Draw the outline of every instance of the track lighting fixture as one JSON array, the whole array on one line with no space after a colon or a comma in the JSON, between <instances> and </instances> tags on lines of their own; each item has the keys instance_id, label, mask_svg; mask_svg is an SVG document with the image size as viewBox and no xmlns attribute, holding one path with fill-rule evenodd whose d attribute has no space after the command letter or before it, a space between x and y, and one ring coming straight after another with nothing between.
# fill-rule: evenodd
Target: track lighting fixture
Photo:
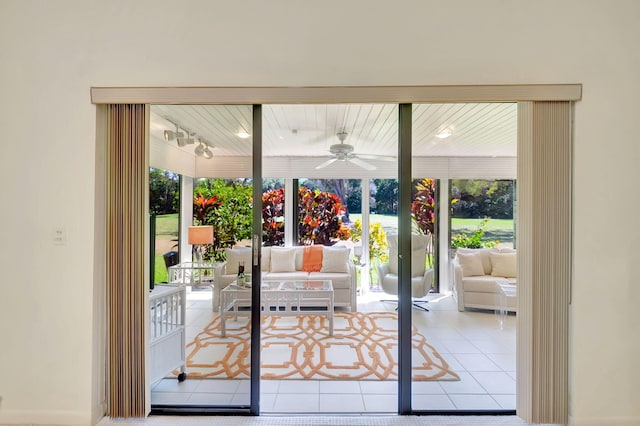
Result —
<instances>
[{"instance_id":1,"label":"track lighting fixture","mask_svg":"<svg viewBox=\"0 0 640 426\"><path fill-rule=\"evenodd\" d=\"M202 138L197 136L196 133L192 132L180 127L176 124L172 122L176 127L175 131L169 130L164 130L163 134L166 141L171 141L176 140L178 147L183 147L187 145L198 143L194 150L195 156L203 157L210 160L213 156L211 149L212 145Z\"/></svg>"},{"instance_id":2,"label":"track lighting fixture","mask_svg":"<svg viewBox=\"0 0 640 426\"><path fill-rule=\"evenodd\" d=\"M188 136L189 137L180 137L176 138L177 143L179 147L183 147L188 144L194 144L195 140L192 138Z\"/></svg>"},{"instance_id":3,"label":"track lighting fixture","mask_svg":"<svg viewBox=\"0 0 640 426\"><path fill-rule=\"evenodd\" d=\"M203 156L207 159L211 159L213 157L213 153L211 151L208 146L204 149Z\"/></svg>"},{"instance_id":4,"label":"track lighting fixture","mask_svg":"<svg viewBox=\"0 0 640 426\"><path fill-rule=\"evenodd\" d=\"M213 155L212 151L210 150L210 146L208 142L201 138L198 138L197 143L198 141L198 146L194 149L194 153L198 156L199 156L203 157L207 159L212 159Z\"/></svg>"},{"instance_id":5,"label":"track lighting fixture","mask_svg":"<svg viewBox=\"0 0 640 426\"><path fill-rule=\"evenodd\" d=\"M179 131L179 129L177 125L174 126L176 127L175 132L170 130L164 130L163 134L166 141L171 141L178 138L182 138L184 137L184 133Z\"/></svg>"}]
</instances>

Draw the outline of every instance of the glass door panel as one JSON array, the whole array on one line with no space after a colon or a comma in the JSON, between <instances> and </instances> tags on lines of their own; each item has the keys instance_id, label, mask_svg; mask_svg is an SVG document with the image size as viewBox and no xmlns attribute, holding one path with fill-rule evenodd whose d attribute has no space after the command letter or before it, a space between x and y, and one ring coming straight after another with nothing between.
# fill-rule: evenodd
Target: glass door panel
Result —
<instances>
[{"instance_id":1,"label":"glass door panel","mask_svg":"<svg viewBox=\"0 0 640 426\"><path fill-rule=\"evenodd\" d=\"M514 181L506 178L515 173L516 151L516 105L504 103L460 103L456 104L413 104L412 116L412 203L413 239L426 239L426 246L412 246L412 288L414 300L427 298L429 303L414 305L412 309L413 340L412 363L412 410L417 411L454 411L458 410L499 411L515 409L515 322L508 317L504 328L500 325L504 318L494 312L500 305L500 295L487 290L493 287L490 249L513 251L513 207ZM466 271L455 258L456 250L465 252L459 256L477 257L481 273ZM429 312L419 309L419 305L426 307Z\"/></svg>"},{"instance_id":2,"label":"glass door panel","mask_svg":"<svg viewBox=\"0 0 640 426\"><path fill-rule=\"evenodd\" d=\"M262 279L272 287L272 281L289 282L296 290L286 290L289 302L263 305L261 412L335 412L350 413L373 412L397 412L397 319L394 302L380 301L395 296L382 293L378 278L378 265L388 262L387 236L397 228L397 193L390 182L397 182L397 146L398 106L382 104L334 104L330 105L263 105L263 218ZM316 284L331 280L333 308L327 308L326 295L317 290Z\"/></svg>"},{"instance_id":3,"label":"glass door panel","mask_svg":"<svg viewBox=\"0 0 640 426\"><path fill-rule=\"evenodd\" d=\"M251 402L251 349L250 294L252 259L253 165L252 106L234 105L155 105L151 107L150 165L177 171L182 175L182 201L176 206L180 211L180 262L167 268L167 286L155 286L168 293L176 292L177 296L168 299L151 294L151 369L161 364L166 367L160 378L151 383L152 409L159 410L165 408L189 410L247 410ZM171 353L175 353L170 364L164 359ZM238 288L235 294L229 288Z\"/></svg>"}]
</instances>

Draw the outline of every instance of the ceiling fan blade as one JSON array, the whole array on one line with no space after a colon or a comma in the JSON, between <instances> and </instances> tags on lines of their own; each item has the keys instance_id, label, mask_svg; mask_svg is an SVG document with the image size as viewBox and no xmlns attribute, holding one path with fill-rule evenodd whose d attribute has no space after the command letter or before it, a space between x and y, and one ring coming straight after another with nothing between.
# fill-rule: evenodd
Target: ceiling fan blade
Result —
<instances>
[{"instance_id":1,"label":"ceiling fan blade","mask_svg":"<svg viewBox=\"0 0 640 426\"><path fill-rule=\"evenodd\" d=\"M381 155L365 154L358 154L358 157L366 159L378 160L385 161L396 161L398 157Z\"/></svg>"},{"instance_id":2,"label":"ceiling fan blade","mask_svg":"<svg viewBox=\"0 0 640 426\"><path fill-rule=\"evenodd\" d=\"M374 170L377 168L376 167L368 163L363 161L356 157L353 157L348 159L348 161L361 167L367 170Z\"/></svg>"},{"instance_id":3,"label":"ceiling fan blade","mask_svg":"<svg viewBox=\"0 0 640 426\"><path fill-rule=\"evenodd\" d=\"M316 169L320 169L324 168L328 166L337 160L336 158L332 158L319 165L314 168Z\"/></svg>"}]
</instances>

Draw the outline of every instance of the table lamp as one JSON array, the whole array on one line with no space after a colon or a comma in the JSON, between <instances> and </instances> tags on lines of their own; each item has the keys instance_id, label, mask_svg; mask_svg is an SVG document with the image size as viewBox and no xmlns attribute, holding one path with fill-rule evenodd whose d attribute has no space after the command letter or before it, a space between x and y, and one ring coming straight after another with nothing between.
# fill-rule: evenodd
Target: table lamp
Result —
<instances>
[{"instance_id":1,"label":"table lamp","mask_svg":"<svg viewBox=\"0 0 640 426\"><path fill-rule=\"evenodd\" d=\"M197 262L202 263L203 259L204 246L208 244L212 244L214 239L213 236L213 226L190 226L188 229L188 243L193 246L196 253Z\"/></svg>"}]
</instances>

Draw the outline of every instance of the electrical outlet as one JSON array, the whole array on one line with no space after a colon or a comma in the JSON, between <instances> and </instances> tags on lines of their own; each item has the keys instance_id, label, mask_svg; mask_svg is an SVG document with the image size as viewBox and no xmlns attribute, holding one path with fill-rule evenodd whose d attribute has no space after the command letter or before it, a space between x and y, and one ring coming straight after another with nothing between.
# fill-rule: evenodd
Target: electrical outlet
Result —
<instances>
[{"instance_id":1,"label":"electrical outlet","mask_svg":"<svg viewBox=\"0 0 640 426\"><path fill-rule=\"evenodd\" d=\"M65 228L55 228L53 234L53 241L54 245L65 245L66 243L66 233L64 229Z\"/></svg>"}]
</instances>

